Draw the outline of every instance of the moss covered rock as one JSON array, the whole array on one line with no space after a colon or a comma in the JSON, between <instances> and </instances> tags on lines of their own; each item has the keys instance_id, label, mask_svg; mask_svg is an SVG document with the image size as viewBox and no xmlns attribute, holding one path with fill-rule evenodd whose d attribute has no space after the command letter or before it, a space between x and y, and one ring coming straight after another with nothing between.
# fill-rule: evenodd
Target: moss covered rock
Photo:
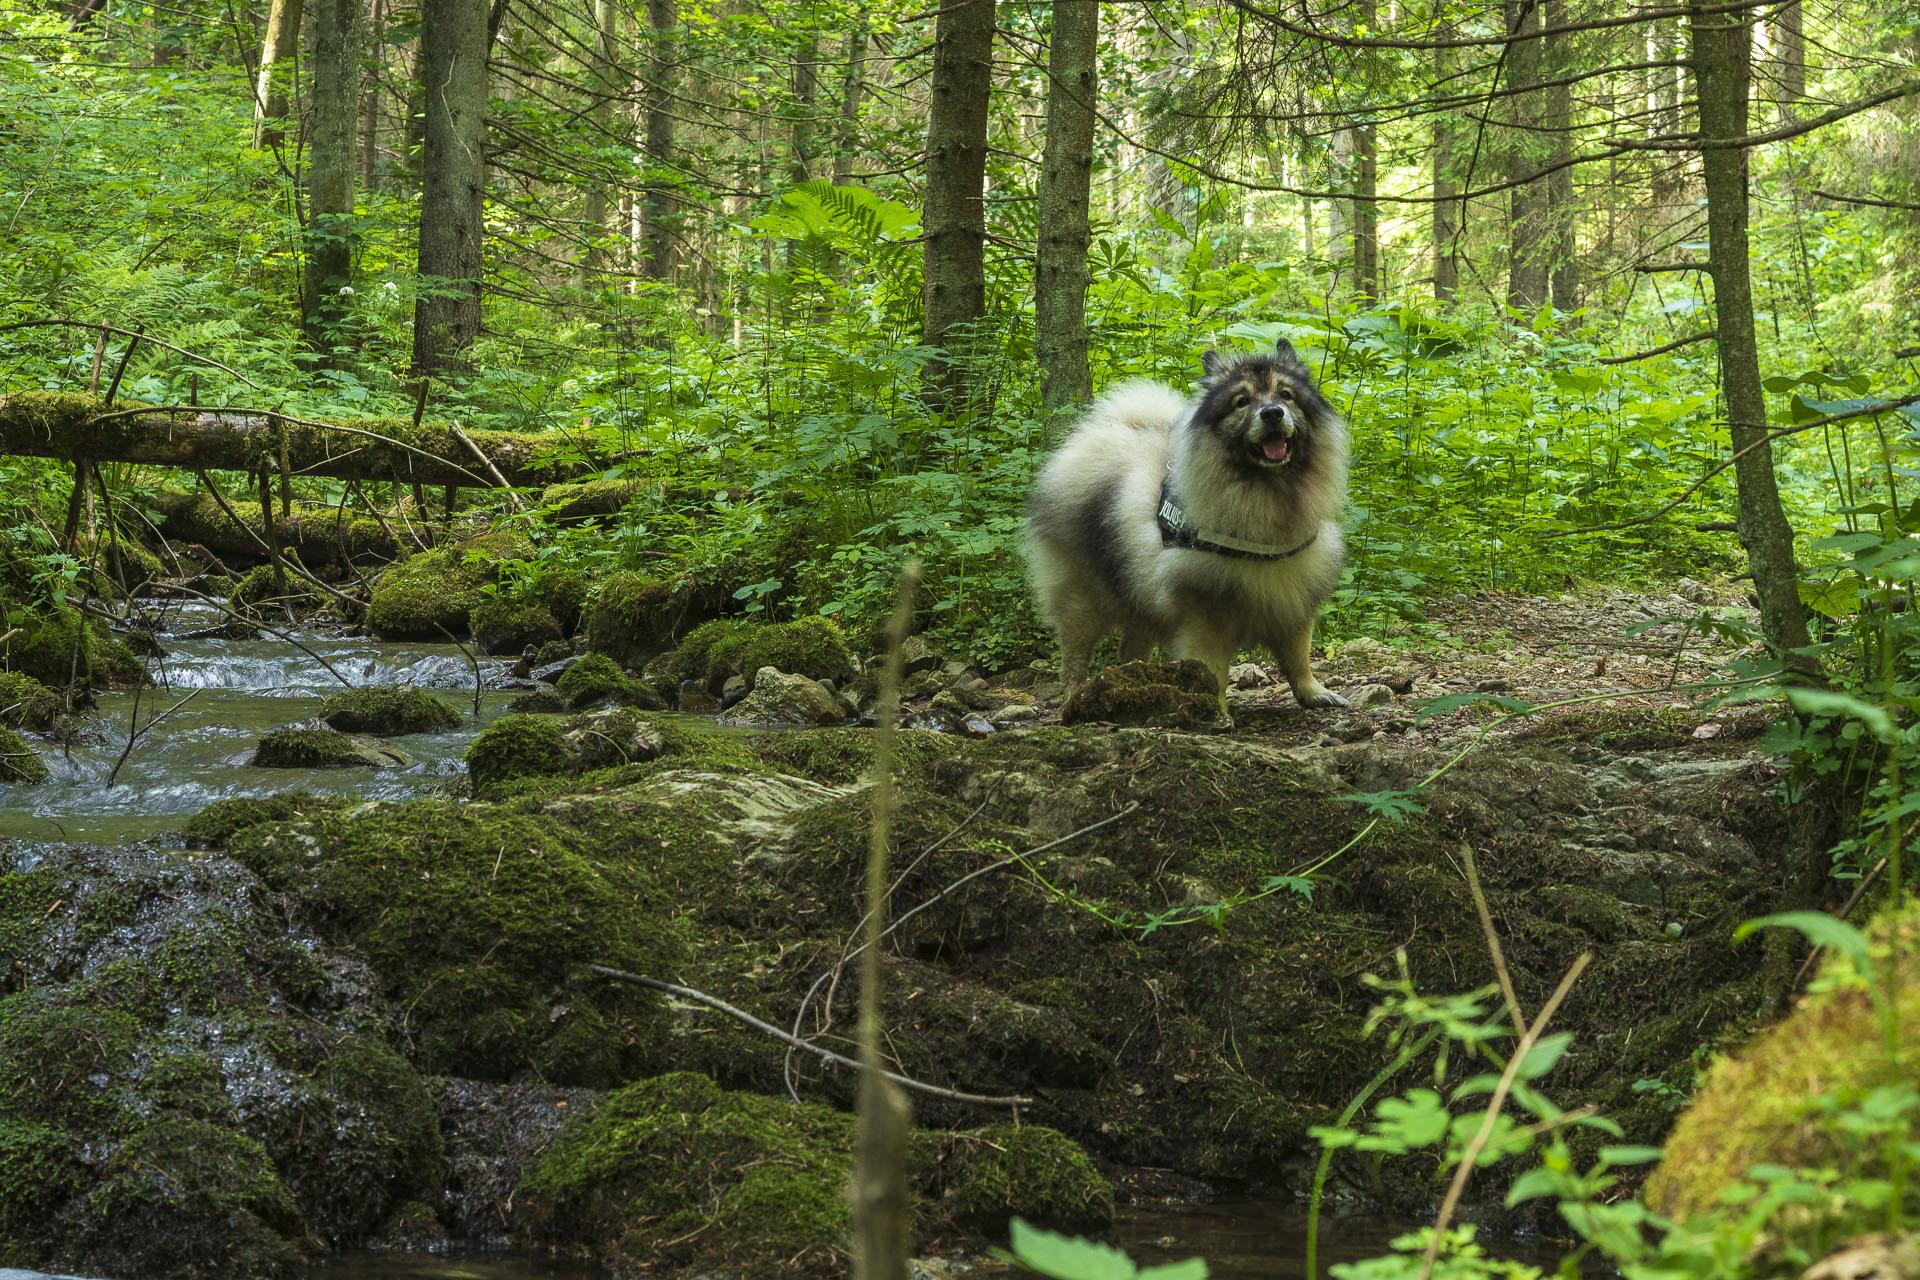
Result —
<instances>
[{"instance_id":1,"label":"moss covered rock","mask_svg":"<svg viewBox=\"0 0 1920 1280\"><path fill-rule=\"evenodd\" d=\"M487 596L472 612L471 624L474 637L482 652L490 655L515 654L563 639L565 634L560 622L542 601L497 592Z\"/></svg>"},{"instance_id":2,"label":"moss covered rock","mask_svg":"<svg viewBox=\"0 0 1920 1280\"><path fill-rule=\"evenodd\" d=\"M1112 1228L1115 1192L1082 1148L1067 1136L1045 1126L1002 1124L978 1131L942 1136L937 1140L940 1215L973 1234L995 1239L1005 1238L1009 1219L1016 1214L1034 1224L1069 1233L1099 1234Z\"/></svg>"},{"instance_id":3,"label":"moss covered rock","mask_svg":"<svg viewBox=\"0 0 1920 1280\"><path fill-rule=\"evenodd\" d=\"M626 707L608 707L581 713L561 722L545 716L508 715L480 734L465 754L473 792L482 797L504 794L518 780L575 774L626 764L650 761L667 754L688 752L691 735Z\"/></svg>"},{"instance_id":4,"label":"moss covered rock","mask_svg":"<svg viewBox=\"0 0 1920 1280\"><path fill-rule=\"evenodd\" d=\"M232 855L290 898L295 912L322 921L329 941L351 945L380 975L385 995L405 1010L415 1061L427 1070L498 1080L526 1073L557 1082L607 1085L658 1052L663 1028L651 997L598 980L585 967L595 961L644 972L673 972L685 960L687 941L671 904L693 884L710 884L727 865L720 845L698 834L698 819L663 804L628 804L596 824L574 825L549 814L426 799L251 828L233 837Z\"/></svg>"},{"instance_id":5,"label":"moss covered rock","mask_svg":"<svg viewBox=\"0 0 1920 1280\"><path fill-rule=\"evenodd\" d=\"M48 768L29 744L14 730L0 726L0 783L14 782L31 783L45 781L49 775Z\"/></svg>"},{"instance_id":6,"label":"moss covered rock","mask_svg":"<svg viewBox=\"0 0 1920 1280\"><path fill-rule=\"evenodd\" d=\"M1809 1171L1838 1170L1840 1188L1853 1179L1887 1178L1884 1143L1865 1142L1833 1116L1862 1106L1876 1090L1912 1088L1913 1067L1892 1060L1866 972L1852 959L1831 950L1814 990L1789 1016L1735 1052L1715 1060L1666 1143L1662 1161L1646 1184L1645 1199L1655 1211L1681 1221L1725 1206L1724 1191L1741 1185L1750 1170L1767 1165ZM1920 907L1910 900L1894 912L1885 910L1866 929L1872 941L1872 981L1893 989L1892 1012L1899 1042L1910 1047L1920 1036ZM1799 1204L1779 1209L1766 1229L1817 1253L1849 1235L1879 1227L1883 1213L1849 1205L1836 1196L1826 1215L1810 1215ZM1897 985L1888 981L1897 964Z\"/></svg>"},{"instance_id":7,"label":"moss covered rock","mask_svg":"<svg viewBox=\"0 0 1920 1280\"><path fill-rule=\"evenodd\" d=\"M565 773L571 768L561 741L565 732L557 721L544 716L526 715L508 715L482 731L468 748L464 756L471 784L477 795L485 795L500 784L517 778Z\"/></svg>"},{"instance_id":8,"label":"moss covered rock","mask_svg":"<svg viewBox=\"0 0 1920 1280\"><path fill-rule=\"evenodd\" d=\"M42 617L30 617L18 626L25 634L11 638L0 649L7 668L27 675L49 688L66 688L73 679L92 687L133 683L145 679L145 667L138 657L97 619L89 619L83 627L77 611L64 608Z\"/></svg>"},{"instance_id":9,"label":"moss covered rock","mask_svg":"<svg viewBox=\"0 0 1920 1280\"><path fill-rule=\"evenodd\" d=\"M314 936L291 930L254 875L223 859L159 853L138 847L44 849L26 871L0 856L0 958L17 989L0 1001L0 1257L10 1264L111 1275L259 1278L292 1275L313 1243L364 1240L405 1196L438 1195L442 1156L431 1101L411 1067L381 1039L379 1008L365 996L357 963L332 955Z\"/></svg>"},{"instance_id":10,"label":"moss covered rock","mask_svg":"<svg viewBox=\"0 0 1920 1280\"><path fill-rule=\"evenodd\" d=\"M296 614L311 613L328 603L311 584L290 568L284 567L277 572L271 564L261 564L248 572L234 585L229 595L229 602L237 610L256 616L284 615L289 610Z\"/></svg>"},{"instance_id":11,"label":"moss covered rock","mask_svg":"<svg viewBox=\"0 0 1920 1280\"><path fill-rule=\"evenodd\" d=\"M573 662L557 681L556 690L568 709L580 710L604 703L611 703L657 710L664 708L664 700L645 683L631 677L612 659L601 653L591 651Z\"/></svg>"},{"instance_id":12,"label":"moss covered rock","mask_svg":"<svg viewBox=\"0 0 1920 1280\"><path fill-rule=\"evenodd\" d=\"M722 602L718 592L688 576L648 577L631 573L617 573L608 578L594 595L587 610L586 629L588 646L624 665L638 668L660 653L674 647L675 638L714 616Z\"/></svg>"},{"instance_id":13,"label":"moss covered rock","mask_svg":"<svg viewBox=\"0 0 1920 1280\"><path fill-rule=\"evenodd\" d=\"M383 737L448 731L461 723L460 713L422 689L389 685L375 685L344 690L327 697L319 717L334 729L347 734L371 734Z\"/></svg>"},{"instance_id":14,"label":"moss covered rock","mask_svg":"<svg viewBox=\"0 0 1920 1280\"><path fill-rule=\"evenodd\" d=\"M719 619L696 628L680 644L670 673L677 679L701 681L709 693L717 695L730 677L745 676L750 689L756 673L763 667L816 680L845 678L853 669L853 657L838 627L829 619L816 616L781 624L760 624L737 619Z\"/></svg>"},{"instance_id":15,"label":"moss covered rock","mask_svg":"<svg viewBox=\"0 0 1920 1280\"><path fill-rule=\"evenodd\" d=\"M1129 725L1197 729L1221 726L1220 692L1211 670L1194 658L1175 663L1135 661L1113 664L1092 674L1066 701L1061 713L1063 724L1100 721Z\"/></svg>"},{"instance_id":16,"label":"moss covered rock","mask_svg":"<svg viewBox=\"0 0 1920 1280\"><path fill-rule=\"evenodd\" d=\"M341 808L348 803L346 797L291 791L264 797L237 797L215 801L189 819L182 831L183 840L189 848L224 848L237 832L262 823L282 821L327 809Z\"/></svg>"},{"instance_id":17,"label":"moss covered rock","mask_svg":"<svg viewBox=\"0 0 1920 1280\"><path fill-rule=\"evenodd\" d=\"M496 579L495 559L515 556L526 548L508 535L487 535L469 542L417 553L394 564L376 579L365 623L373 633L386 639L440 639L443 631L458 635L469 632L472 615L487 599L485 588Z\"/></svg>"},{"instance_id":18,"label":"moss covered rock","mask_svg":"<svg viewBox=\"0 0 1920 1280\"><path fill-rule=\"evenodd\" d=\"M403 754L381 744L364 741L333 729L289 728L272 732L262 739L249 763L257 767L284 769L317 769L397 767L409 763Z\"/></svg>"},{"instance_id":19,"label":"moss covered rock","mask_svg":"<svg viewBox=\"0 0 1920 1280\"><path fill-rule=\"evenodd\" d=\"M666 1267L706 1270L718 1267L751 1275L835 1273L846 1266L850 1212L846 1193L853 1139L853 1118L827 1107L723 1090L705 1075L677 1073L635 1083L613 1093L591 1116L562 1130L545 1156L523 1181L517 1195L528 1234L545 1243L586 1244L598 1261L619 1271Z\"/></svg>"},{"instance_id":20,"label":"moss covered rock","mask_svg":"<svg viewBox=\"0 0 1920 1280\"><path fill-rule=\"evenodd\" d=\"M43 730L51 727L60 710L60 701L51 691L32 677L20 672L0 671L0 726Z\"/></svg>"},{"instance_id":21,"label":"moss covered rock","mask_svg":"<svg viewBox=\"0 0 1920 1280\"><path fill-rule=\"evenodd\" d=\"M259 1142L223 1126L184 1117L162 1117L139 1127L108 1161L105 1175L86 1197L86 1212L94 1224L83 1235L81 1248L99 1266L118 1273L163 1276L293 1276L305 1261L294 1199Z\"/></svg>"}]
</instances>

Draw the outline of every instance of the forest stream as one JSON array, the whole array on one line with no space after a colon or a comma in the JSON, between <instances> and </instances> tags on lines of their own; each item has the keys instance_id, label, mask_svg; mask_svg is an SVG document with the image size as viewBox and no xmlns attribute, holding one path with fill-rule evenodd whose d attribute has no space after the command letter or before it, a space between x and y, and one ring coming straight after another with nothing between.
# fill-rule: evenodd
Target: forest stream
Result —
<instances>
[{"instance_id":1,"label":"forest stream","mask_svg":"<svg viewBox=\"0 0 1920 1280\"><path fill-rule=\"evenodd\" d=\"M0 1194L45 1198L54 1254L95 1275L126 1276L201 1267L210 1213L262 1277L318 1254L341 1277L582 1275L537 1261L555 1253L602 1268L692 1268L793 1251L830 1268L849 1133L850 1080L700 1003L711 997L842 1045L847 993L831 991L864 854L872 731L849 721L806 729L753 727L780 696L870 698L871 671L845 687L781 673L820 659L818 623L726 625L769 661L727 718L638 711L617 702L651 695L613 666L615 704L554 706L570 682L538 686L549 715L507 713L534 684L489 658L476 721L471 662L457 645L369 640L315 627L286 640L201 637L222 615L190 606L168 620L139 723L199 692L142 733L110 789L136 696L123 688L35 744L53 778L0 791L1 946L17 985L0 1003L0 1058L37 1100L13 1140L55 1162L49 1182ZM1624 653L1611 637L1672 601L1485 597L1437 611L1467 642L1418 654L1359 643L1327 655L1328 677L1367 703L1337 715L1299 709L1261 667L1237 668L1233 727L1186 723L1177 664L1108 667L1089 723L1064 724L1044 670L992 676L916 649L898 761L902 850L887 1010L904 1073L987 1101L916 1097L912 1172L932 1256L976 1256L1014 1214L1118 1241L1144 1259L1205 1255L1226 1278L1295 1275L1306 1135L1378 1068L1363 1024L1398 962L1423 990L1464 991L1487 981L1486 955L1450 851L1475 849L1521 998L1536 1001L1582 949L1597 960L1559 1021L1583 1043L1555 1073L1556 1088L1649 1139L1671 1114L1637 1085L1761 997L1755 956L1727 952L1725 930L1768 898L1764 856L1786 840L1755 718L1678 701L1666 681L1716 661L1668 623ZM393 767L271 771L247 763L263 735L314 718L336 686L319 658L356 684L420 689L462 715L459 727L362 744L404 758ZM1335 1170L1336 1203L1394 1214L1329 1222L1330 1257L1369 1257L1432 1207L1436 1191L1417 1158ZM1549 703L1611 662L1624 708L1575 709L1485 730L1471 707L1417 721L1399 689L1497 688ZM1476 1207L1496 1254L1526 1252L1505 1230L1551 1225L1497 1210L1500 1169ZM701 994L666 1001L596 976L592 964L669 979ZM1385 826L1342 797L1418 791L1422 808ZM1257 892L1260 880L1335 858L1309 898ZM771 1219L741 1169L785 1168ZM125 1154L96 1167L59 1153L89 1135ZM660 1221L733 1223L731 1233L657 1230ZM157 1201L142 1169L181 1179ZM1030 1097L1013 1126L992 1098ZM1012 869L1008 849L1035 850L1034 874ZM867 667L833 640L833 669ZM178 848L190 819L205 851Z\"/></svg>"},{"instance_id":2,"label":"forest stream","mask_svg":"<svg viewBox=\"0 0 1920 1280\"><path fill-rule=\"evenodd\" d=\"M471 739L532 683L507 678L507 662L480 659L485 687L477 720L471 713L475 674L467 656L454 643L394 642L343 636L336 630L291 630L300 646L264 633L247 640L195 634L219 627L227 617L211 605L187 603L170 606L156 638L167 655L153 664L154 688L100 692L94 713L78 721L70 742L41 754L53 777L44 785L0 785L0 833L19 838L113 843L169 837L191 816L215 801L298 790L379 800L403 799L441 785L465 772L459 758ZM354 685L397 685L441 692L466 713L459 727L443 733L409 735L401 745L408 762L388 769L267 769L249 763L263 734L316 716L324 699L342 686L320 659ZM128 729L136 713L143 730L123 765ZM191 691L192 698L170 714L160 715Z\"/></svg>"}]
</instances>

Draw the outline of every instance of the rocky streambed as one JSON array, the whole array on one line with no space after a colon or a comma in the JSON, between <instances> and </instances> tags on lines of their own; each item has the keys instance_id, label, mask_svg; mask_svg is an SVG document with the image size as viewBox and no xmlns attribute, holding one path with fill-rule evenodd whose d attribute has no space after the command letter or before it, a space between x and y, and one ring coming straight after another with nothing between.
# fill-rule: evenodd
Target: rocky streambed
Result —
<instances>
[{"instance_id":1,"label":"rocky streambed","mask_svg":"<svg viewBox=\"0 0 1920 1280\"><path fill-rule=\"evenodd\" d=\"M487 695L466 779L452 749L297 795L244 785L199 815L200 851L158 838L116 846L1 839L0 1233L6 1261L126 1275L272 1275L332 1246L435 1247L457 1238L510 1241L614 1266L787 1273L842 1265L851 1077L699 1001L608 981L594 965L665 979L843 1052L851 1045L854 987L841 973L860 912L871 730L713 733L630 707L506 718L504 691ZM1476 989L1493 978L1460 865L1472 849L1522 1002L1536 1008L1579 952L1596 957L1555 1022L1577 1039L1545 1086L1561 1105L1597 1105L1638 1141L1658 1140L1671 1118L1645 1079L1687 1084L1691 1050L1761 1007L1759 949L1728 947L1733 924L1775 906L1795 845L1753 724L1725 719L1704 739L1691 712L1550 721L1498 739L1445 772L1404 821L1375 823L1352 795L1410 790L1458 745L1400 730L1390 705L1327 721L1279 704L1248 705L1234 734L1055 722L1044 691L996 690L943 671L920 705L959 721L901 733L888 1043L904 1074L961 1093L1029 1098L1018 1109L919 1095L911 1168L924 1250L991 1238L1012 1212L1074 1230L1101 1231L1135 1180L1298 1189L1317 1149L1308 1136L1378 1071L1388 1049L1364 1031L1374 977L1406 971L1430 995ZM1343 1169L1346 1188L1390 1207L1420 1209L1435 1195L1430 1169L1407 1161ZM1260 891L1337 853L1303 894Z\"/></svg>"}]
</instances>

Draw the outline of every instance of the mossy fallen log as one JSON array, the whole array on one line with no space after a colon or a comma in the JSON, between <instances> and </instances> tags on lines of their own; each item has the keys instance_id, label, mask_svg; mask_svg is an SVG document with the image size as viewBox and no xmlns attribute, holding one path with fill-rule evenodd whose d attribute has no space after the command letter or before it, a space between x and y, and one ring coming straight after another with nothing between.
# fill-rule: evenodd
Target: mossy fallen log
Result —
<instances>
[{"instance_id":1,"label":"mossy fallen log","mask_svg":"<svg viewBox=\"0 0 1920 1280\"><path fill-rule=\"evenodd\" d=\"M379 418L316 422L228 409L153 408L108 410L100 396L25 391L0 397L0 454L70 460L117 461L198 469L280 472L283 454L290 474L360 480L392 480L438 486L496 487L501 480L513 486L544 486L596 468L555 462L546 457L553 439L539 434L479 431L465 432L471 449L453 424Z\"/></svg>"}]
</instances>

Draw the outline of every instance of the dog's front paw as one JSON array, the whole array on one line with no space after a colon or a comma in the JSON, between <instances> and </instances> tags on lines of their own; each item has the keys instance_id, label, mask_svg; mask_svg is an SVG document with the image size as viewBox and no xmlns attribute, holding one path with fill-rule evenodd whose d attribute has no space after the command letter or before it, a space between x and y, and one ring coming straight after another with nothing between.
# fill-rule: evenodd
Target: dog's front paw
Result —
<instances>
[{"instance_id":1,"label":"dog's front paw","mask_svg":"<svg viewBox=\"0 0 1920 1280\"><path fill-rule=\"evenodd\" d=\"M1297 703L1303 708L1342 708L1350 706L1349 699L1315 681L1295 688L1294 693Z\"/></svg>"}]
</instances>

